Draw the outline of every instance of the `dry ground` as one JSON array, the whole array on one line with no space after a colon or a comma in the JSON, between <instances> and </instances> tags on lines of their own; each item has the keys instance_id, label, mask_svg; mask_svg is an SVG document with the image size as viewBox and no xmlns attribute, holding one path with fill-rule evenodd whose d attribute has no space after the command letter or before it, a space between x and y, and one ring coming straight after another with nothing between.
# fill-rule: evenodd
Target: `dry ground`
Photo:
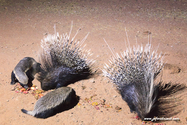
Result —
<instances>
[{"instance_id":1,"label":"dry ground","mask_svg":"<svg viewBox=\"0 0 187 125\"><path fill-rule=\"evenodd\" d=\"M10 90L14 87L10 85L10 73L21 58L28 56L33 57L37 60L38 52L40 48L40 41L47 33L54 33L53 25L56 25L57 30L60 34L69 32L72 20L74 24L72 36L79 27L82 31L78 34L77 39L81 39L89 32L90 34L85 42L94 54L93 57L96 61L95 66L99 69L103 68L104 63L107 62L111 55L112 55L103 39L104 38L115 52L125 51L126 37L125 27L128 34L130 45L134 45L137 42L144 45L148 42L148 32L151 32L151 43L155 49L158 47L158 52L166 53L164 58L168 65L164 70L162 80L165 82L175 82L187 84L187 36L187 2L183 0L127 0L58 0L54 1L50 0L0 0L0 75L0 125L15 125L20 124L31 125L35 124L42 125L46 124L50 125L54 124L74 125L137 125L142 124L142 122L133 118L137 115L131 113L128 106L121 98L113 86L102 74L97 77L86 80L80 81L70 86L74 88L77 94L81 97L80 104L69 110L58 114L47 119L38 119L22 113L20 109L24 108L28 110L32 110L37 100L30 94L26 94L16 93ZM186 105L181 105L184 106L183 111L174 117L180 118L180 122L170 121L161 123L169 125L187 124L186 118L187 116L187 109ZM99 102L104 99L108 105L113 106L110 108L102 107L96 108L88 102L85 102L85 98L89 98L94 95L92 102ZM34 84L40 87L39 81L34 80ZM117 106L123 109L118 112L115 108ZM184 101L186 104L186 94Z\"/></svg>"}]
</instances>

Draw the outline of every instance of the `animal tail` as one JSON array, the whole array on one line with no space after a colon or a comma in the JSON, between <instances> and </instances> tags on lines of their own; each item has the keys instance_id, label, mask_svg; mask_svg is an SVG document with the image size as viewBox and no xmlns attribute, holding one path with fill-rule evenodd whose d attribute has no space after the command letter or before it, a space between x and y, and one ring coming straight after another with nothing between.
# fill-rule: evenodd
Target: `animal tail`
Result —
<instances>
[{"instance_id":1,"label":"animal tail","mask_svg":"<svg viewBox=\"0 0 187 125\"><path fill-rule=\"evenodd\" d=\"M29 115L34 116L35 115L33 111L28 111L24 109L21 109L22 112Z\"/></svg>"}]
</instances>

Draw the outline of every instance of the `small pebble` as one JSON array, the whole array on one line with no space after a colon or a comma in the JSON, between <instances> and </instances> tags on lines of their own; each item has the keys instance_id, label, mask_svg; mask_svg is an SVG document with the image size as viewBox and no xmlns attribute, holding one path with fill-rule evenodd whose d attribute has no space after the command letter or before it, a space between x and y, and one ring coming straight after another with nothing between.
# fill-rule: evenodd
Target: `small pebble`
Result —
<instances>
[{"instance_id":1,"label":"small pebble","mask_svg":"<svg viewBox=\"0 0 187 125\"><path fill-rule=\"evenodd\" d=\"M115 109L117 110L121 110L123 108L116 106Z\"/></svg>"}]
</instances>

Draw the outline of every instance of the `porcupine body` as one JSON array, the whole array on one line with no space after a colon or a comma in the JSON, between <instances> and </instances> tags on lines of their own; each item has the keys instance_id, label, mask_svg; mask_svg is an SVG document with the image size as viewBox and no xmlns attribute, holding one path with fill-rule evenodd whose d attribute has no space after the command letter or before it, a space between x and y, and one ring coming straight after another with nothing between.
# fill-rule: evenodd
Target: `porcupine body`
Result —
<instances>
[{"instance_id":1,"label":"porcupine body","mask_svg":"<svg viewBox=\"0 0 187 125\"><path fill-rule=\"evenodd\" d=\"M11 74L11 85L13 85L17 82L19 82L21 86L27 89L27 88L32 86L32 82L34 79L35 74L40 72L41 70L40 64L41 66L41 64L36 62L35 59L34 59L31 57L24 57L23 59L19 61L19 62L14 69Z\"/></svg>"},{"instance_id":2,"label":"porcupine body","mask_svg":"<svg viewBox=\"0 0 187 125\"><path fill-rule=\"evenodd\" d=\"M36 103L33 111L28 111L24 109L21 109L22 112L29 115L39 118L47 118L56 114L57 113L62 112L60 111L66 110L66 106L67 108L67 109L74 106L74 104L78 102L78 99L75 92L72 88L68 87L60 87L62 88L55 89L55 90L48 93L37 101Z\"/></svg>"},{"instance_id":3,"label":"porcupine body","mask_svg":"<svg viewBox=\"0 0 187 125\"><path fill-rule=\"evenodd\" d=\"M63 86L67 86L69 84L76 82L76 81L89 78L92 74L92 72L91 68L94 61L87 58L91 55L89 51L85 50L83 45L82 47L82 45L85 40L87 36L81 41L78 41L74 40L74 39L76 35L70 40L71 29L69 35L65 34L62 35L64 36L60 36L57 32L53 35L49 35L42 40L41 42L41 46L43 50L41 54L40 55L40 61L42 65L42 72L39 74L37 79L41 82L41 88L44 90L48 90L58 88Z\"/></svg>"},{"instance_id":4,"label":"porcupine body","mask_svg":"<svg viewBox=\"0 0 187 125\"><path fill-rule=\"evenodd\" d=\"M171 97L175 94L179 94L178 92L183 90L187 87L181 84L170 84L172 83L163 84L162 82L156 83L155 80L158 75L162 69L163 65L163 58L161 54L157 54L157 52L151 50L151 45L147 44L144 48L142 46L138 46L131 48L127 48L121 55L117 54L110 60L110 64L106 64L103 71L104 75L108 77L117 87L121 95L123 100L126 101L131 111L137 113L139 118L142 120L146 120L146 118L161 117L170 117L180 112L180 108L176 108L180 104L180 100L178 100Z\"/></svg>"}]
</instances>

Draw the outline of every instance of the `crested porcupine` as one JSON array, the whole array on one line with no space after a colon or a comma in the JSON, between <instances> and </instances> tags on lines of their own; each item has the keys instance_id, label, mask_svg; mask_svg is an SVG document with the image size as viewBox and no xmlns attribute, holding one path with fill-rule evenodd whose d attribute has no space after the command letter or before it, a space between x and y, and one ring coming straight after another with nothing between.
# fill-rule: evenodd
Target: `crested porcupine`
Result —
<instances>
[{"instance_id":1,"label":"crested porcupine","mask_svg":"<svg viewBox=\"0 0 187 125\"><path fill-rule=\"evenodd\" d=\"M164 66L163 62L163 58L162 54L159 54L155 51L151 51L151 45L147 44L144 48L142 46L130 47L120 54L122 55L117 54L111 59L109 64L106 64L103 70L103 74L111 80L116 86L124 101L126 101L131 111L137 113L138 117L142 120L151 120L145 118L162 117L170 117L180 112L182 108L177 108L180 104L181 100L173 97L175 94L179 94L182 90L186 89L186 86L182 84L175 84L169 83L165 84L161 82L156 82L156 78Z\"/></svg>"},{"instance_id":2,"label":"crested porcupine","mask_svg":"<svg viewBox=\"0 0 187 125\"><path fill-rule=\"evenodd\" d=\"M13 85L17 82L19 82L21 86L27 89L27 88L32 86L32 82L34 79L35 74L41 71L41 67L40 66L41 64L36 62L35 59L34 59L31 57L24 57L16 66L12 72L11 75L11 84Z\"/></svg>"},{"instance_id":3,"label":"crested porcupine","mask_svg":"<svg viewBox=\"0 0 187 125\"><path fill-rule=\"evenodd\" d=\"M22 112L35 117L40 118L47 118L56 114L57 113L62 112L60 111L66 110L73 107L78 101L78 99L75 92L72 88L68 87L63 87L56 89L48 93L37 101L36 103L33 111L28 111L24 109L21 109Z\"/></svg>"},{"instance_id":4,"label":"crested porcupine","mask_svg":"<svg viewBox=\"0 0 187 125\"><path fill-rule=\"evenodd\" d=\"M64 86L66 86L79 80L86 79L93 75L92 68L91 68L94 61L90 59L89 61L88 57L92 55L91 54L89 50L85 50L84 47L86 46L82 46L83 42L86 40L87 36L81 41L74 40L79 30L77 32L74 37L70 40L70 36L72 28L71 29L69 35L65 34L62 35L64 36L60 36L58 32L53 35L50 35L50 34L41 41L41 46L43 50L41 54L40 55L40 61L42 65L42 72L40 72L37 79L41 82L41 88L44 90L48 90L58 88Z\"/></svg>"}]
</instances>

